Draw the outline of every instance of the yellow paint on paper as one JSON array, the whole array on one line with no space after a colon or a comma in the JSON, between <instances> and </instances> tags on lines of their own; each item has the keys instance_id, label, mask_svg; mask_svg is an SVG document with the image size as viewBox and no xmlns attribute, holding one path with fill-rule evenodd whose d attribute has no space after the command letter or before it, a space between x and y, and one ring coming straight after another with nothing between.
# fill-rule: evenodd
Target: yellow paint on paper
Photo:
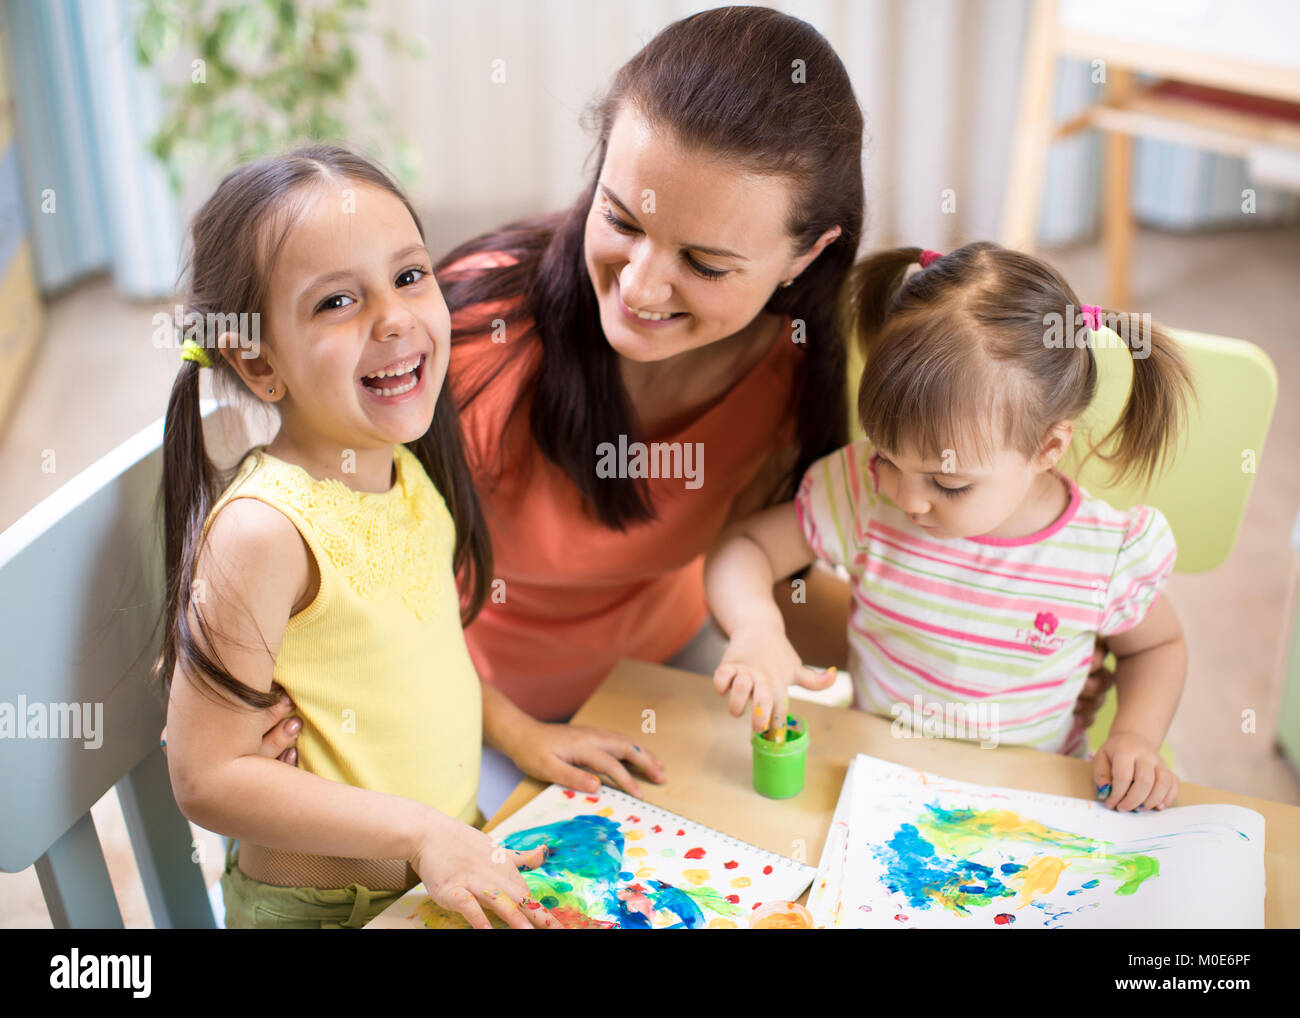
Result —
<instances>
[{"instance_id":1,"label":"yellow paint on paper","mask_svg":"<svg viewBox=\"0 0 1300 1018\"><path fill-rule=\"evenodd\" d=\"M683 871L682 875L686 879L697 886L701 886L710 879L710 872L706 869L689 869Z\"/></svg>"}]
</instances>

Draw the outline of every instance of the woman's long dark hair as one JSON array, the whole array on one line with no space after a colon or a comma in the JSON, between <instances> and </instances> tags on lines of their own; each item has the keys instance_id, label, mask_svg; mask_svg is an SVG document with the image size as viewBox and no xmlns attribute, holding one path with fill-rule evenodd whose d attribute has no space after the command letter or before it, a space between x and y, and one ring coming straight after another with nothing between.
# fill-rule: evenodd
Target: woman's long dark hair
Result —
<instances>
[{"instance_id":1,"label":"woman's long dark hair","mask_svg":"<svg viewBox=\"0 0 1300 1018\"><path fill-rule=\"evenodd\" d=\"M531 319L542 342L542 355L531 393L531 432L540 450L568 474L596 518L614 529L655 517L643 479L598 478L594 466L597 446L622 434L633 440L639 435L619 372L619 359L604 335L584 253L584 228L616 115L627 104L688 147L722 155L749 172L787 176L794 184L794 203L786 225L798 254L806 253L829 228L839 225L840 234L789 287L776 289L765 310L803 321L806 344L794 382L799 458L777 497L788 497L807 465L847 441L846 349L847 321L841 300L861 235L864 205L861 159L864 123L845 68L824 38L806 23L765 7L726 7L700 13L669 25L624 66L590 116L598 132L595 176L584 193L567 212L513 223L458 247L438 262L439 281L452 312L515 298L505 323ZM478 252L505 252L517 260L506 267L444 273L453 263ZM459 321L452 340L489 331L497 308ZM461 402L467 406L490 383L495 372L466 386Z\"/></svg>"},{"instance_id":2,"label":"woman's long dark hair","mask_svg":"<svg viewBox=\"0 0 1300 1018\"><path fill-rule=\"evenodd\" d=\"M334 145L314 145L243 166L227 176L193 219L186 271L183 322L191 315L263 313L273 260L293 221L296 202L305 187L325 181L366 183L389 191L407 207L423 240L424 228L409 201L383 171L358 154ZM256 690L236 678L196 639L188 616L191 605L206 647L215 646L198 597L190 599L203 525L233 472L220 472L206 451L200 409L200 366L184 360L173 384L165 419L162 490L166 584L162 649L154 670L167 697L176 665L260 710L275 704L278 694ZM465 624L475 616L485 600L492 571L490 539L464 454L458 417L449 386L443 386L430 429L419 440L407 444L445 500L455 526L454 568L464 594ZM218 351L209 352L215 374L236 391L243 383Z\"/></svg>"}]
</instances>

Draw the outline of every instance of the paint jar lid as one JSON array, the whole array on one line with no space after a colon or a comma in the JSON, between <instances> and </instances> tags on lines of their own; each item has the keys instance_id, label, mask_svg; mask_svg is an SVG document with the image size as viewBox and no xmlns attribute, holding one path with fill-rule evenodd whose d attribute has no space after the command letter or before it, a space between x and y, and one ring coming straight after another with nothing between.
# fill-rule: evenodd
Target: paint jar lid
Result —
<instances>
[{"instance_id":1,"label":"paint jar lid","mask_svg":"<svg viewBox=\"0 0 1300 1018\"><path fill-rule=\"evenodd\" d=\"M804 721L791 717L786 740L780 744L763 738L763 733L753 733L751 740L753 752L753 782L755 790L766 797L780 799L793 797L802 791L805 780L805 767L809 738Z\"/></svg>"}]
</instances>

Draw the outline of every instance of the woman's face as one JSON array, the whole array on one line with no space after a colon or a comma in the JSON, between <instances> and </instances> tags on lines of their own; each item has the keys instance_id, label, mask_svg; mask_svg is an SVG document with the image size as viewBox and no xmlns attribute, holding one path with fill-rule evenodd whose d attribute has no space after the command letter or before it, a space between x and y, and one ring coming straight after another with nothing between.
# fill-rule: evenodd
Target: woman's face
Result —
<instances>
[{"instance_id":1,"label":"woman's face","mask_svg":"<svg viewBox=\"0 0 1300 1018\"><path fill-rule=\"evenodd\" d=\"M791 200L791 181L779 176L746 174L718 157L682 149L671 132L654 128L625 104L613 124L585 231L585 255L589 275L599 302L602 328L611 346L622 356L636 362L660 361L739 333L756 318L780 283L798 275L839 232L838 226L828 231L809 252L797 257L784 225Z\"/></svg>"}]
</instances>

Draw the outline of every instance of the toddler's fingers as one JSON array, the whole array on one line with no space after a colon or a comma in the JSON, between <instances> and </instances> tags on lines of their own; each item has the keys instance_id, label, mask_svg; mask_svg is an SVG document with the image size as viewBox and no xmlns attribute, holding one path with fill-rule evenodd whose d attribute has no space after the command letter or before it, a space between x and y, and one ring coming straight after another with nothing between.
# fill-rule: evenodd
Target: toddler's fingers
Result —
<instances>
[{"instance_id":1,"label":"toddler's fingers","mask_svg":"<svg viewBox=\"0 0 1300 1018\"><path fill-rule=\"evenodd\" d=\"M633 753L626 757L651 780L657 783L663 783L665 770L663 763L652 752L632 743L631 748Z\"/></svg>"},{"instance_id":2,"label":"toddler's fingers","mask_svg":"<svg viewBox=\"0 0 1300 1018\"><path fill-rule=\"evenodd\" d=\"M715 689L720 696L725 694L739 671L739 665L735 663L728 663L724 662L716 668L713 678Z\"/></svg>"},{"instance_id":3,"label":"toddler's fingers","mask_svg":"<svg viewBox=\"0 0 1300 1018\"><path fill-rule=\"evenodd\" d=\"M511 853L507 860L518 869L532 869L544 862L547 857L548 849L546 845L540 845L528 851L507 850Z\"/></svg>"},{"instance_id":4,"label":"toddler's fingers","mask_svg":"<svg viewBox=\"0 0 1300 1018\"><path fill-rule=\"evenodd\" d=\"M1144 803L1147 809L1158 809L1166 798L1173 779L1172 773L1160 766L1156 771L1155 776L1151 790L1144 799Z\"/></svg>"},{"instance_id":5,"label":"toddler's fingers","mask_svg":"<svg viewBox=\"0 0 1300 1018\"><path fill-rule=\"evenodd\" d=\"M1129 754L1123 753L1111 759L1111 782L1112 788L1106 803L1108 808L1117 809L1120 801L1127 793L1132 781L1134 769L1134 758Z\"/></svg>"},{"instance_id":6,"label":"toddler's fingers","mask_svg":"<svg viewBox=\"0 0 1300 1018\"><path fill-rule=\"evenodd\" d=\"M755 681L749 670L745 669L740 671L732 682L729 703L729 712L735 717L740 717L753 689Z\"/></svg>"},{"instance_id":7,"label":"toddler's fingers","mask_svg":"<svg viewBox=\"0 0 1300 1018\"><path fill-rule=\"evenodd\" d=\"M1093 761L1093 779L1096 790L1098 800L1105 800L1110 796L1112 789L1111 764L1108 753L1103 749L1097 753Z\"/></svg>"},{"instance_id":8,"label":"toddler's fingers","mask_svg":"<svg viewBox=\"0 0 1300 1018\"><path fill-rule=\"evenodd\" d=\"M1157 808L1162 809L1172 806L1176 800L1180 785L1180 781L1176 774L1170 773L1171 780L1169 789L1164 799Z\"/></svg>"},{"instance_id":9,"label":"toddler's fingers","mask_svg":"<svg viewBox=\"0 0 1300 1018\"><path fill-rule=\"evenodd\" d=\"M767 727L773 710L773 697L771 689L766 684L754 689L754 707L752 713L752 729L756 732L764 731Z\"/></svg>"},{"instance_id":10,"label":"toddler's fingers","mask_svg":"<svg viewBox=\"0 0 1300 1018\"><path fill-rule=\"evenodd\" d=\"M1154 767L1144 759L1139 759L1134 762L1133 777L1127 793L1116 805L1117 811L1134 811L1143 804L1147 795L1150 791L1154 778Z\"/></svg>"},{"instance_id":11,"label":"toddler's fingers","mask_svg":"<svg viewBox=\"0 0 1300 1018\"><path fill-rule=\"evenodd\" d=\"M833 666L825 670L817 669L802 665L796 672L795 679L798 685L811 690L824 690L833 685L837 677L837 667Z\"/></svg>"}]
</instances>

